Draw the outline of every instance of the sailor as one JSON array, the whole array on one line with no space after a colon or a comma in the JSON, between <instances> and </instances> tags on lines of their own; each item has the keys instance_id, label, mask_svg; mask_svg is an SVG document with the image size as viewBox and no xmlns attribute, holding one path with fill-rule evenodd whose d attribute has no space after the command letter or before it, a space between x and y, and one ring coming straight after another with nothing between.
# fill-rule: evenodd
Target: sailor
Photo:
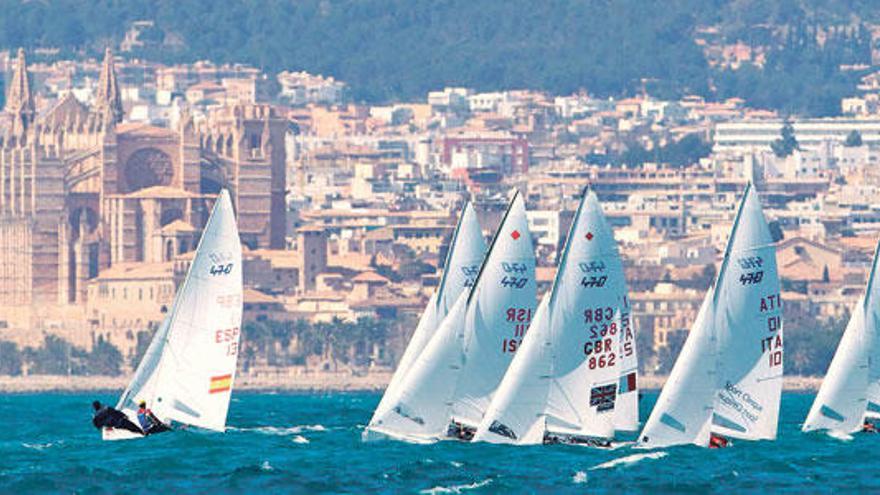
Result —
<instances>
[{"instance_id":1,"label":"sailor","mask_svg":"<svg viewBox=\"0 0 880 495\"><path fill-rule=\"evenodd\" d=\"M710 434L709 447L711 449L717 449L724 448L729 446L729 441L725 437L714 434Z\"/></svg>"},{"instance_id":2,"label":"sailor","mask_svg":"<svg viewBox=\"0 0 880 495\"><path fill-rule=\"evenodd\" d=\"M124 413L109 406L104 406L97 400L92 403L94 411L93 424L96 428L101 429L105 427L122 429L139 434L143 434L143 432L137 425L130 421Z\"/></svg>"},{"instance_id":3,"label":"sailor","mask_svg":"<svg viewBox=\"0 0 880 495\"><path fill-rule=\"evenodd\" d=\"M544 439L543 437L543 442L545 445L556 444L562 443L561 439L557 436L552 434L545 434Z\"/></svg>"},{"instance_id":4,"label":"sailor","mask_svg":"<svg viewBox=\"0 0 880 495\"><path fill-rule=\"evenodd\" d=\"M144 434L145 435L167 431L169 428L158 419L151 410L147 408L146 401L139 401L139 408L137 412L137 417Z\"/></svg>"},{"instance_id":5,"label":"sailor","mask_svg":"<svg viewBox=\"0 0 880 495\"><path fill-rule=\"evenodd\" d=\"M869 420L865 420L862 428L862 432L869 433L877 433L878 431L876 426L870 421Z\"/></svg>"}]
</instances>

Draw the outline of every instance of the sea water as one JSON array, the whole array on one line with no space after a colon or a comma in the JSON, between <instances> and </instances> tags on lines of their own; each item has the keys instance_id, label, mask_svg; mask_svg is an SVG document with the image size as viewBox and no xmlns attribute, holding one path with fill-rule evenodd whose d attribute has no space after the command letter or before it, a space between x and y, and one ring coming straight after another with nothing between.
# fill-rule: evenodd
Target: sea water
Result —
<instances>
[{"instance_id":1,"label":"sea water","mask_svg":"<svg viewBox=\"0 0 880 495\"><path fill-rule=\"evenodd\" d=\"M356 393L306 394L269 394L235 393L230 410L228 432L222 434L191 429L130 441L104 442L90 423L92 399L115 403L115 395L40 394L36 395L0 395L0 493L113 493L167 495L181 493L604 493L624 492L675 493L880 492L878 449L880 435L857 435L839 440L821 434L802 435L799 430L813 397L804 393L784 395L778 442L738 442L730 449L710 450L687 446L650 451L634 450L626 446L611 450L562 445L521 447L443 442L432 445L414 445L390 441L363 443L360 435L380 397L376 394ZM642 421L653 405L657 394L647 393L642 402Z\"/></svg>"}]
</instances>

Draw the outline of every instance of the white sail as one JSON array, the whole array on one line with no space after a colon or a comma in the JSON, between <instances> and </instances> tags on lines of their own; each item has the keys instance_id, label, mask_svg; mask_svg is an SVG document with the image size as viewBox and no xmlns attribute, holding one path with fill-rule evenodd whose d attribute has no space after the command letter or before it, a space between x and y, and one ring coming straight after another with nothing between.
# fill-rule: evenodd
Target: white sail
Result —
<instances>
[{"instance_id":1,"label":"white sail","mask_svg":"<svg viewBox=\"0 0 880 495\"><path fill-rule=\"evenodd\" d=\"M170 313L154 337L129 386L121 397L117 407L136 423L137 403L144 400L162 422L177 422L218 431L224 431L231 391L235 374L239 342L242 311L242 289L241 248L232 205L228 192L224 190L219 196L205 228L188 273L177 294ZM128 438L137 436L125 431L104 429L104 439Z\"/></svg>"},{"instance_id":2,"label":"white sail","mask_svg":"<svg viewBox=\"0 0 880 495\"><path fill-rule=\"evenodd\" d=\"M731 437L749 439L772 439L776 436L782 381L782 333L781 306L774 245L756 195L749 184L744 194L715 286L708 293L689 337L662 393L641 435L641 446L658 447L686 443L707 445L709 431Z\"/></svg>"},{"instance_id":3,"label":"white sail","mask_svg":"<svg viewBox=\"0 0 880 495\"><path fill-rule=\"evenodd\" d=\"M465 319L464 362L453 397L453 420L474 429L480 422L515 353L520 346L534 314L536 301L535 256L523 199L517 191L498 230L469 297Z\"/></svg>"},{"instance_id":4,"label":"white sail","mask_svg":"<svg viewBox=\"0 0 880 495\"><path fill-rule=\"evenodd\" d=\"M621 313L620 318L622 329L620 334L619 369L619 383L617 389L617 395L614 412L614 426L616 431L636 432L640 426L639 413L638 364L636 332L633 323L631 307L624 287L623 303L620 308Z\"/></svg>"},{"instance_id":5,"label":"white sail","mask_svg":"<svg viewBox=\"0 0 880 495\"><path fill-rule=\"evenodd\" d=\"M640 438L640 446L647 448L657 448L672 445L692 443L697 445L706 446L709 441L709 432L707 427L710 423L716 387L715 372L715 342L712 329L712 302L714 290L710 289L706 294L688 337L645 425Z\"/></svg>"},{"instance_id":6,"label":"white sail","mask_svg":"<svg viewBox=\"0 0 880 495\"><path fill-rule=\"evenodd\" d=\"M464 359L463 345L468 293L463 292L446 317L434 333L425 349L419 355L408 373L402 378L399 393L380 422L369 426L372 434L419 442L428 442L437 440L445 436L451 415L451 400Z\"/></svg>"},{"instance_id":7,"label":"white sail","mask_svg":"<svg viewBox=\"0 0 880 495\"><path fill-rule=\"evenodd\" d=\"M365 438L369 438L369 431L376 427L383 430L388 430L390 426L385 424L387 416L397 415L392 410L398 402L401 395L403 379L410 370L459 296L473 285L486 250L486 246L476 213L469 203L465 206L450 243L442 278L437 290L431 297L411 339L385 392L365 432Z\"/></svg>"},{"instance_id":8,"label":"white sail","mask_svg":"<svg viewBox=\"0 0 880 495\"><path fill-rule=\"evenodd\" d=\"M546 426L544 412L546 408L552 376L552 355L551 315L548 307L550 296L549 291L543 298L537 309L531 325L522 345L519 349L476 431L473 441L483 441L495 443L538 444L543 442Z\"/></svg>"},{"instance_id":9,"label":"white sail","mask_svg":"<svg viewBox=\"0 0 880 495\"><path fill-rule=\"evenodd\" d=\"M730 437L746 439L775 439L776 435L782 387L783 361L783 335L779 277L777 271L775 247L757 195L749 185L745 193L720 271L714 297L714 320L718 350L717 376L719 389L715 399L712 431Z\"/></svg>"},{"instance_id":10,"label":"white sail","mask_svg":"<svg viewBox=\"0 0 880 495\"><path fill-rule=\"evenodd\" d=\"M802 429L806 432L820 430L848 434L861 430L865 416L872 416L880 412L880 401L878 395L880 380L877 369L878 347L880 343L877 338L878 331L877 298L876 290L880 290L880 285L876 284L878 256L880 249L879 244L874 257L865 293L856 305L822 384Z\"/></svg>"},{"instance_id":11,"label":"white sail","mask_svg":"<svg viewBox=\"0 0 880 495\"><path fill-rule=\"evenodd\" d=\"M371 425L370 430L374 433L415 442L429 442L445 437L452 417L452 407L462 371L465 365L465 350L466 336L472 328L468 321L468 315L477 300L472 297L476 290L488 283L484 274L489 264L505 263L508 269L516 270L517 274L506 279L508 284L521 285L526 291L528 282L532 284L532 297L534 297L534 255L532 254L531 272L519 265L511 265L507 258L498 254L499 249L504 250L507 242L499 241L499 236L503 235L532 244L528 230L519 227L524 222L524 210L517 195L511 203L480 269L471 291L464 290L432 336L427 345L401 380L399 397L389 406L381 425ZM516 215L512 213L517 204L522 211ZM527 316L514 312L515 317L525 318ZM519 229L514 235L513 221ZM522 282L524 277L531 278Z\"/></svg>"},{"instance_id":12,"label":"white sail","mask_svg":"<svg viewBox=\"0 0 880 495\"><path fill-rule=\"evenodd\" d=\"M534 323L516 356L475 436L476 440L525 443L523 438L535 422L541 422L549 434L610 438L614 434L615 400L620 379L619 367L620 335L625 326L621 320L622 309L626 304L626 287L623 270L612 233L594 193L586 193L571 226L553 287L537 312ZM533 441L542 442L543 436Z\"/></svg>"},{"instance_id":13,"label":"white sail","mask_svg":"<svg viewBox=\"0 0 880 495\"><path fill-rule=\"evenodd\" d=\"M864 305L865 317L865 328L869 329L867 343L869 368L868 369L868 386L866 394L866 409L865 416L874 419L880 418L880 338L878 334L880 323L880 283L875 283L880 274L877 269L878 259L880 255L880 244L878 244L875 255L866 293L864 297L869 302Z\"/></svg>"},{"instance_id":14,"label":"white sail","mask_svg":"<svg viewBox=\"0 0 880 495\"><path fill-rule=\"evenodd\" d=\"M869 381L868 340L863 302L861 298L854 310L821 386L802 428L804 432L822 430L848 434L861 430L866 411L867 403L866 395Z\"/></svg>"}]
</instances>

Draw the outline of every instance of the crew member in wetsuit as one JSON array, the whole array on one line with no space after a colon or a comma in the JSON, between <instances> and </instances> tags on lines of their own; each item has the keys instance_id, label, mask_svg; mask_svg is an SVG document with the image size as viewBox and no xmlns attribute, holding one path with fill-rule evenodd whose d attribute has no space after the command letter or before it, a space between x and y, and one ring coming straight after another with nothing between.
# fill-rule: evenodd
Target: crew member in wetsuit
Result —
<instances>
[{"instance_id":1,"label":"crew member in wetsuit","mask_svg":"<svg viewBox=\"0 0 880 495\"><path fill-rule=\"evenodd\" d=\"M154 433L158 433L169 430L170 428L161 422L154 414L151 410L146 407L146 402L142 400L139 404L139 408L137 412L137 417L144 434L145 435L149 435Z\"/></svg>"},{"instance_id":2,"label":"crew member in wetsuit","mask_svg":"<svg viewBox=\"0 0 880 495\"><path fill-rule=\"evenodd\" d=\"M124 413L109 406L102 406L99 401L94 401L92 405L95 412L92 420L93 424L96 428L101 429L105 427L122 429L139 434L143 434L143 431L137 425L130 421Z\"/></svg>"},{"instance_id":3,"label":"crew member in wetsuit","mask_svg":"<svg viewBox=\"0 0 880 495\"><path fill-rule=\"evenodd\" d=\"M717 449L724 448L729 446L729 441L724 437L719 435L711 434L709 442L709 449Z\"/></svg>"}]
</instances>

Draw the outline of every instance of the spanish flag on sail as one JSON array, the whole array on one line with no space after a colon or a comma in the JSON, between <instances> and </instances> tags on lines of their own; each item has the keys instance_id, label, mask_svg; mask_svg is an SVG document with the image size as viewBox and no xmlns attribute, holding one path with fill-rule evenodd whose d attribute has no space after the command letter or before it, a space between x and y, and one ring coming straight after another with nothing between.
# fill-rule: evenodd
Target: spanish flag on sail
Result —
<instances>
[{"instance_id":1,"label":"spanish flag on sail","mask_svg":"<svg viewBox=\"0 0 880 495\"><path fill-rule=\"evenodd\" d=\"M232 381L232 374L226 374L225 375L215 376L211 378L210 382L209 393L218 393L228 391L231 389Z\"/></svg>"}]
</instances>

